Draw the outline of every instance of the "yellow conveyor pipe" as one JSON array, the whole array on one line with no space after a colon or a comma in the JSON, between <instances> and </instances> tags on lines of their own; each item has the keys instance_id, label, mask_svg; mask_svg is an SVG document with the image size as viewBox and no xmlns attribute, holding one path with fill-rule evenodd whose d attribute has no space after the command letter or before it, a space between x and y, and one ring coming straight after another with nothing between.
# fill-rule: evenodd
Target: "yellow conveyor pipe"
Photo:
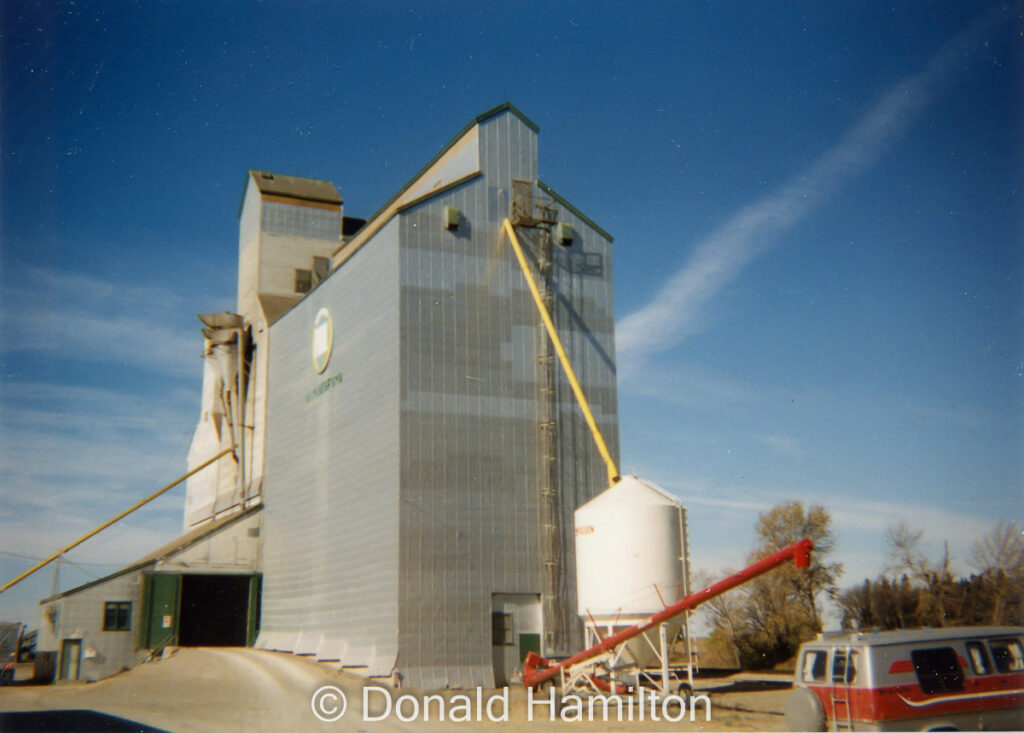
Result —
<instances>
[{"instance_id":1,"label":"yellow conveyor pipe","mask_svg":"<svg viewBox=\"0 0 1024 733\"><path fill-rule=\"evenodd\" d=\"M219 453L202 464L183 475L177 479L106 522L56 553L37 564L0 588L1 593L44 567L65 553L76 547L118 521L176 486L185 480L234 450L235 445Z\"/></svg>"},{"instance_id":2,"label":"yellow conveyor pipe","mask_svg":"<svg viewBox=\"0 0 1024 733\"><path fill-rule=\"evenodd\" d=\"M503 221L504 230L508 235L514 251L549 336L588 425L591 431L600 454L605 463L608 474L609 486L614 485L620 478L617 468L598 427L585 396L555 328L554 323L540 293L514 229L508 218Z\"/></svg>"}]
</instances>

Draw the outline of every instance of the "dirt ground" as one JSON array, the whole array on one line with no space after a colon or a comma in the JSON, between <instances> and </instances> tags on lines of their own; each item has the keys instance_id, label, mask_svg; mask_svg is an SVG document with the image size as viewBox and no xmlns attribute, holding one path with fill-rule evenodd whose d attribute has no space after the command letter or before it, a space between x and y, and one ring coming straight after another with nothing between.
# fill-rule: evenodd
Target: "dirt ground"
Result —
<instances>
[{"instance_id":1,"label":"dirt ground","mask_svg":"<svg viewBox=\"0 0 1024 733\"><path fill-rule=\"evenodd\" d=\"M198 731L219 730L364 731L371 733L412 730L421 732L497 728L515 733L532 730L597 731L642 731L687 730L700 731L785 730L782 712L789 681L785 675L741 675L698 680L694 694L706 694L711 701L710 723L703 705L694 705L679 722L651 719L650 708L674 718L682 713L677 707L663 711L648 700L642 721L636 704L619 711L609 707L609 721L602 720L601 707L595 708L593 721L588 720L585 701L577 723L552 718L546 697L534 695L532 707L526 691L518 686L502 691L448 691L426 703L424 693L406 689L383 692L384 685L299 657L247 649L183 649L163 661L146 664L97 683L32 686L19 682L14 686L0 688L0 731L37 730L139 730ZM321 701L322 714L341 710L339 691L348 701L343 717L333 722L322 722L313 714L313 692L330 685ZM496 723L487 719L487 702L494 716L503 719ZM576 710L570 705L561 709L571 718ZM442 707L447 719L438 720ZM28 671L19 670L19 679Z\"/></svg>"}]
</instances>

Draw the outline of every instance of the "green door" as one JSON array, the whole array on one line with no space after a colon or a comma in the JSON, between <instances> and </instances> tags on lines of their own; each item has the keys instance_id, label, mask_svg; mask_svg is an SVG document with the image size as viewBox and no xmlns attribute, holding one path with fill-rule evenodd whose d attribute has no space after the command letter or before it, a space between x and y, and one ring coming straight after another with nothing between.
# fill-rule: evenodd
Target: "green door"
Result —
<instances>
[{"instance_id":1,"label":"green door","mask_svg":"<svg viewBox=\"0 0 1024 733\"><path fill-rule=\"evenodd\" d=\"M540 633L519 633L519 660L521 664L525 660L526 656L530 651L540 654Z\"/></svg>"},{"instance_id":2,"label":"green door","mask_svg":"<svg viewBox=\"0 0 1024 733\"><path fill-rule=\"evenodd\" d=\"M152 650L177 643L181 589L181 578L177 575L150 574L145 576L143 619L140 647Z\"/></svg>"},{"instance_id":3,"label":"green door","mask_svg":"<svg viewBox=\"0 0 1024 733\"><path fill-rule=\"evenodd\" d=\"M247 646L254 646L259 633L261 590L261 575L255 575L250 578L247 620L247 634L246 642Z\"/></svg>"}]
</instances>

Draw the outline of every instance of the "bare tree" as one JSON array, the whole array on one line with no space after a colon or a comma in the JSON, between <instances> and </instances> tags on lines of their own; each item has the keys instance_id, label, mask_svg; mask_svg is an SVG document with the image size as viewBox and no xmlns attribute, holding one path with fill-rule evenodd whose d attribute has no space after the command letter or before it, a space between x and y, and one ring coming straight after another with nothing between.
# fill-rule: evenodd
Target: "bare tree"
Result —
<instances>
[{"instance_id":1,"label":"bare tree","mask_svg":"<svg viewBox=\"0 0 1024 733\"><path fill-rule=\"evenodd\" d=\"M991 598L991 611L990 622L994 624L1005 623L1020 615L1020 608L1024 599L1024 534L1015 522L1002 521L992 531L974 544L971 564L979 573L979 581L989 593Z\"/></svg>"},{"instance_id":2,"label":"bare tree","mask_svg":"<svg viewBox=\"0 0 1024 733\"><path fill-rule=\"evenodd\" d=\"M915 624L944 626L954 624L1001 623L1019 623L1024 611L1024 536L1016 522L1001 522L974 544L971 565L979 572L969 578L953 578L948 543L944 543L944 552L938 560L931 560L920 548L924 533L901 521L888 529L889 560L885 573L895 578L902 575L910 580L917 594L918 602L913 616Z\"/></svg>"},{"instance_id":3,"label":"bare tree","mask_svg":"<svg viewBox=\"0 0 1024 733\"><path fill-rule=\"evenodd\" d=\"M888 562L885 569L887 574L899 575L905 574L913 580L924 583L931 571L931 563L919 547L925 531L911 528L905 521L901 521L887 528L886 535L886 540L888 547Z\"/></svg>"},{"instance_id":4,"label":"bare tree","mask_svg":"<svg viewBox=\"0 0 1024 733\"><path fill-rule=\"evenodd\" d=\"M713 630L711 641L717 653L732 660L733 665L738 668L741 666L739 649L737 641L741 632L740 625L742 620L744 596L743 589L738 589L714 597L703 604L700 609L712 626ZM701 571L695 574L696 587L707 587L717 580L708 573ZM726 569L721 573L721 577L728 577L734 574L734 570Z\"/></svg>"},{"instance_id":5,"label":"bare tree","mask_svg":"<svg viewBox=\"0 0 1024 733\"><path fill-rule=\"evenodd\" d=\"M1009 572L1024 573L1024 533L1016 523L1011 521L1002 521L987 535L973 545L972 566L982 573L993 570L1000 569Z\"/></svg>"},{"instance_id":6,"label":"bare tree","mask_svg":"<svg viewBox=\"0 0 1024 733\"><path fill-rule=\"evenodd\" d=\"M918 605L916 616L922 624L944 626L957 622L958 614L948 611L949 598L954 582L950 569L951 562L947 543L944 544L944 552L941 560L937 562L930 560L919 547L925 531L910 527L904 520L887 528L886 538L889 549L889 561L886 568L887 573L907 576L921 591L918 595Z\"/></svg>"}]
</instances>

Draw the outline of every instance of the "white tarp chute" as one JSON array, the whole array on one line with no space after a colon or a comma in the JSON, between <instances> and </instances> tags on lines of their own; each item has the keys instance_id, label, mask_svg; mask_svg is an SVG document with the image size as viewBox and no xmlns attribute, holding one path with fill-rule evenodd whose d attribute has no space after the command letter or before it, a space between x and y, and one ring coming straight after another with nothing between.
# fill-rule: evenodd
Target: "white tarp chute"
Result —
<instances>
[{"instance_id":1,"label":"white tarp chute","mask_svg":"<svg viewBox=\"0 0 1024 733\"><path fill-rule=\"evenodd\" d=\"M235 446L234 456L219 461L213 466L188 479L186 492L185 527L191 527L245 500L245 475L240 469L243 447L243 427L246 423L245 406L249 380L247 358L248 340L241 315L227 313L199 315L204 327L204 369L201 414L189 448L188 463L189 470L221 451Z\"/></svg>"}]
</instances>

